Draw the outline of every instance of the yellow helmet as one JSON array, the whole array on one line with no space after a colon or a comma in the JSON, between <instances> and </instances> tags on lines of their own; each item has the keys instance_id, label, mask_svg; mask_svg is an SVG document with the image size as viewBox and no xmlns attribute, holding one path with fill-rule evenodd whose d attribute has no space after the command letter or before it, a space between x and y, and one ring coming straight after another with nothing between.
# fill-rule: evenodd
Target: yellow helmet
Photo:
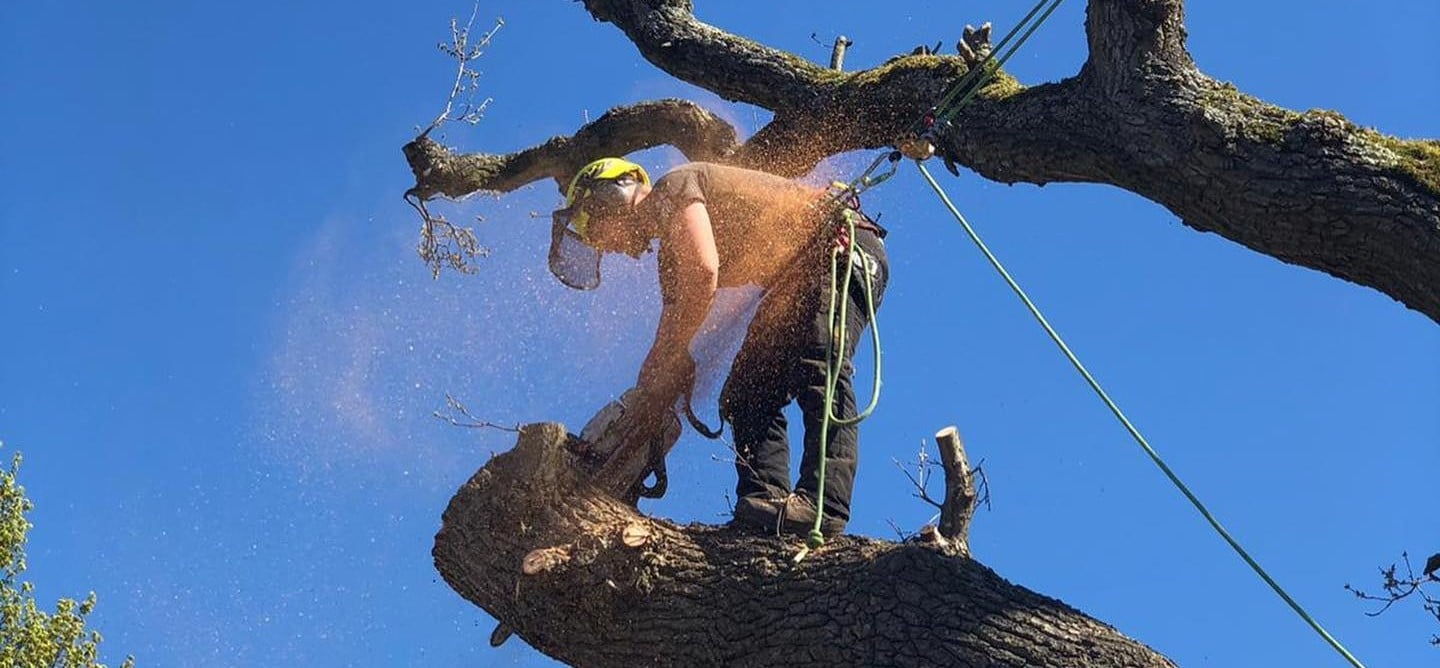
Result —
<instances>
[{"instance_id":1,"label":"yellow helmet","mask_svg":"<svg viewBox=\"0 0 1440 668\"><path fill-rule=\"evenodd\" d=\"M610 157L593 161L580 169L567 187L565 205L570 214L568 218L570 224L581 238L585 240L590 216L584 206L588 201L613 206L634 200L632 186L636 183L647 186L651 183L649 175L640 165L621 158Z\"/></svg>"}]
</instances>

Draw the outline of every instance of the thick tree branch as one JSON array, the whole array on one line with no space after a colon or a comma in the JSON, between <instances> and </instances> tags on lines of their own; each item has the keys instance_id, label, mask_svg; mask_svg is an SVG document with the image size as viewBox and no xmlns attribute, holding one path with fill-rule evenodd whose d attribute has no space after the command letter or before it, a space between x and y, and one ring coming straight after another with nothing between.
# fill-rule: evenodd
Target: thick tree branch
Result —
<instances>
[{"instance_id":1,"label":"thick tree branch","mask_svg":"<svg viewBox=\"0 0 1440 668\"><path fill-rule=\"evenodd\" d=\"M1109 183L1161 203L1196 230L1213 232L1275 258L1374 288L1440 322L1440 146L1433 142L1399 140L1355 126L1333 112L1293 113L1236 92L1233 87L1195 73L1185 86L1152 86L1142 100L1102 93L1086 75L970 107L942 149L988 178L1008 183L1070 181Z\"/></svg>"},{"instance_id":2,"label":"thick tree branch","mask_svg":"<svg viewBox=\"0 0 1440 668\"><path fill-rule=\"evenodd\" d=\"M729 100L746 102L777 111L805 104L819 83L835 79L837 73L799 57L726 32L697 20L689 0L584 0L585 8L598 20L608 22L622 30L650 63L678 79L702 86Z\"/></svg>"},{"instance_id":3,"label":"thick tree branch","mask_svg":"<svg viewBox=\"0 0 1440 668\"><path fill-rule=\"evenodd\" d=\"M550 424L525 426L515 449L495 457L459 490L446 512L433 550L437 568L454 589L495 616L541 652L576 666L717 665L1064 666L1172 666L1164 657L1062 603L1010 583L973 560L930 547L851 537L835 539L797 566L789 560L798 543L699 525L683 527L641 515L575 477L563 427Z\"/></svg>"},{"instance_id":4,"label":"thick tree branch","mask_svg":"<svg viewBox=\"0 0 1440 668\"><path fill-rule=\"evenodd\" d=\"M692 160L723 160L736 147L735 129L721 118L689 101L668 99L615 108L583 127L570 137L555 137L538 146L507 154L472 153L460 155L426 137L418 138L404 147L404 153L417 181L416 191L424 200L439 194L456 199L478 191L508 192L534 181L552 177L562 189L578 169L590 161L604 156L621 155L661 145L673 145Z\"/></svg>"},{"instance_id":5,"label":"thick tree branch","mask_svg":"<svg viewBox=\"0 0 1440 668\"><path fill-rule=\"evenodd\" d=\"M1113 184L1161 203L1197 230L1214 232L1260 252L1376 289L1440 322L1440 146L1430 142L1406 142L1357 128L1332 112L1293 113L1255 100L1197 71L1186 49L1181 0L1090 0L1086 17L1091 59L1075 78L1027 89L1004 77L959 115L942 151L986 176L1005 182L1077 181ZM688 3L657 0L587 0L586 6L596 18L619 26L651 62L672 75L730 98L771 108L779 119L736 154L747 163L786 174L802 173L820 159L844 151L892 144L966 67L959 57L914 56L852 74L840 74L696 21Z\"/></svg>"}]
</instances>

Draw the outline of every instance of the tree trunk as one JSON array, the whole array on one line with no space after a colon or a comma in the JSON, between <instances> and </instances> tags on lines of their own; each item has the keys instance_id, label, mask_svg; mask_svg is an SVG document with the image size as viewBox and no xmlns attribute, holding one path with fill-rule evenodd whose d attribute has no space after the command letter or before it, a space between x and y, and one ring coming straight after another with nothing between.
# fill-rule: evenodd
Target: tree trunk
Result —
<instances>
[{"instance_id":1,"label":"tree trunk","mask_svg":"<svg viewBox=\"0 0 1440 668\"><path fill-rule=\"evenodd\" d=\"M446 509L433 552L437 568L452 588L502 621L539 651L576 666L1056 666L1173 666L1163 656L1059 601L1008 582L978 562L934 546L850 537L835 538L797 565L792 560L801 540L762 536L736 529L698 525L681 526L643 515L595 489L576 472L564 428L554 423L525 426L513 451L496 456L463 485Z\"/></svg>"}]
</instances>

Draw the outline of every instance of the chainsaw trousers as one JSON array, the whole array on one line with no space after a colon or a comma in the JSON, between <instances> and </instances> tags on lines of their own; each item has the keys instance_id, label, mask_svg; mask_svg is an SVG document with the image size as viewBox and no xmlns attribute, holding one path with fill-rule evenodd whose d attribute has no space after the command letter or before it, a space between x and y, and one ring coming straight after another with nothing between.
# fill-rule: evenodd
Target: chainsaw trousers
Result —
<instances>
[{"instance_id":1,"label":"chainsaw trousers","mask_svg":"<svg viewBox=\"0 0 1440 668\"><path fill-rule=\"evenodd\" d=\"M816 501L819 477L821 425L825 407L827 353L833 333L829 317L831 281L828 255L805 275L772 287L762 299L720 395L721 415L731 426L736 455L737 495L782 498L794 491ZM854 243L857 250L846 311L846 338L837 353L841 355L832 404L835 417L850 418L857 414L852 361L857 345L869 325L866 272L870 273L869 293L877 310L889 278L889 269L883 241L870 230L857 229ZM858 454L858 426L838 424L831 420L826 447L825 515L848 522ZM798 478L792 489L790 478L790 453L784 409L792 401L797 401L804 420L804 446ZM842 253L836 283L844 280L845 265Z\"/></svg>"}]
</instances>

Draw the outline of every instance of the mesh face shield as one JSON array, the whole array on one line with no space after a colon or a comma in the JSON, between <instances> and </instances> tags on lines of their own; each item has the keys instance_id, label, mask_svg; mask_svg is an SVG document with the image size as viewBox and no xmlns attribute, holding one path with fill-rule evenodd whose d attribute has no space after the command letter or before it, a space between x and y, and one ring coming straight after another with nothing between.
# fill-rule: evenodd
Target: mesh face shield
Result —
<instances>
[{"instance_id":1,"label":"mesh face shield","mask_svg":"<svg viewBox=\"0 0 1440 668\"><path fill-rule=\"evenodd\" d=\"M569 207L555 211L552 215L552 235L548 259L549 271L567 287L582 290L596 289L600 284L600 252L586 244L570 223L577 207Z\"/></svg>"}]
</instances>

